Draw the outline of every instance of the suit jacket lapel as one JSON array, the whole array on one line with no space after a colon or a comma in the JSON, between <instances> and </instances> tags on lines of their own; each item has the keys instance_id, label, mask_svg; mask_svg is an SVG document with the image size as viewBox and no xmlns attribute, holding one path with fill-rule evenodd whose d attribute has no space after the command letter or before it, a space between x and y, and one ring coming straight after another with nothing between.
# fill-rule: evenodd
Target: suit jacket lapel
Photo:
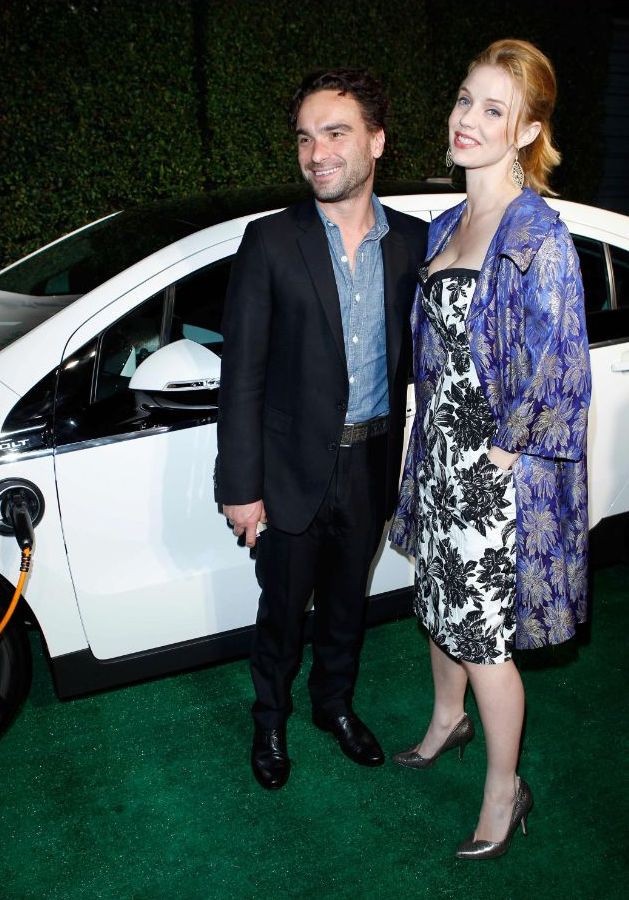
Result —
<instances>
[{"instance_id":1,"label":"suit jacket lapel","mask_svg":"<svg viewBox=\"0 0 629 900\"><path fill-rule=\"evenodd\" d=\"M302 233L297 239L315 291L319 298L326 316L337 348L344 362L346 363L340 304L326 233L312 199L300 205L297 220Z\"/></svg>"},{"instance_id":2,"label":"suit jacket lapel","mask_svg":"<svg viewBox=\"0 0 629 900\"><path fill-rule=\"evenodd\" d=\"M408 267L408 254L406 246L397 233L390 228L382 240L381 245L383 259L384 279L384 296L385 318L387 350L387 364L389 387L393 385L402 345L402 339L405 323L404 319L408 313L404 298L400 296L399 283L400 276L405 273Z\"/></svg>"}]
</instances>

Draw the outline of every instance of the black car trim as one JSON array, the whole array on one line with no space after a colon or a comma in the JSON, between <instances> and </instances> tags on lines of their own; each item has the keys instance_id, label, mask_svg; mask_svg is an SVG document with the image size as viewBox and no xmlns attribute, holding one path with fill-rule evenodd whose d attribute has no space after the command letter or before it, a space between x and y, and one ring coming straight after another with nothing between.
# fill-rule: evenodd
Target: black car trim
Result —
<instances>
[{"instance_id":1,"label":"black car trim","mask_svg":"<svg viewBox=\"0 0 629 900\"><path fill-rule=\"evenodd\" d=\"M34 425L16 429L3 430L0 434L0 465L6 464L20 460L37 458L49 455L53 452L52 433L47 418ZM11 421L9 416L5 421Z\"/></svg>"},{"instance_id":2,"label":"black car trim","mask_svg":"<svg viewBox=\"0 0 629 900\"><path fill-rule=\"evenodd\" d=\"M57 694L61 700L95 692L100 690L193 669L215 663L247 656L250 650L254 626L252 625L214 635L104 661L96 658L90 649L84 650L49 658ZM367 610L367 624L371 626L393 619L410 616L412 588L403 588L374 596L369 599ZM310 612L306 617L305 634L307 640L311 640L313 618ZM122 621L120 627L125 628Z\"/></svg>"},{"instance_id":3,"label":"black car trim","mask_svg":"<svg viewBox=\"0 0 629 900\"><path fill-rule=\"evenodd\" d=\"M205 425L216 424L216 414L211 415L181 422L177 422L167 425L158 425L138 431L131 431L113 435L109 435L65 444L59 444L55 449L55 454L62 454L95 447L162 434Z\"/></svg>"},{"instance_id":4,"label":"black car trim","mask_svg":"<svg viewBox=\"0 0 629 900\"><path fill-rule=\"evenodd\" d=\"M598 341L589 344L589 349L592 350L598 348L606 347L629 343L629 334L628 336L619 338L611 339L602 339Z\"/></svg>"}]
</instances>

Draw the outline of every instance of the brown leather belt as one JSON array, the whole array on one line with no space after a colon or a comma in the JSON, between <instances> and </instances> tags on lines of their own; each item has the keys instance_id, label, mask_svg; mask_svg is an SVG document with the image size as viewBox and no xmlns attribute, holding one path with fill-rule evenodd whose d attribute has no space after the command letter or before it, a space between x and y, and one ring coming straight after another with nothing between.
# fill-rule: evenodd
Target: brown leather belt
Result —
<instances>
[{"instance_id":1,"label":"brown leather belt","mask_svg":"<svg viewBox=\"0 0 629 900\"><path fill-rule=\"evenodd\" d=\"M385 434L388 430L388 416L383 416L365 422L353 424L346 424L343 429L340 442L340 447L347 447L359 442L362 442L370 438Z\"/></svg>"}]
</instances>

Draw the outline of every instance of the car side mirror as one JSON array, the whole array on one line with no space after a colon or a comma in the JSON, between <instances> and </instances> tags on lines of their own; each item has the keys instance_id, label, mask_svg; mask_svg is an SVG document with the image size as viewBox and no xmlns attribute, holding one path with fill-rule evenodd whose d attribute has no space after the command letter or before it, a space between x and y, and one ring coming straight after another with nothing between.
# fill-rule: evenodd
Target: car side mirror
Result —
<instances>
[{"instance_id":1,"label":"car side mirror","mask_svg":"<svg viewBox=\"0 0 629 900\"><path fill-rule=\"evenodd\" d=\"M130 380L129 387L144 394L144 406L175 411L198 410L213 411L217 408L215 404L207 405L207 391L216 390L220 386L221 360L216 354L195 342L184 338L163 347L153 353L139 365ZM200 392L198 403L194 398L194 392Z\"/></svg>"}]
</instances>

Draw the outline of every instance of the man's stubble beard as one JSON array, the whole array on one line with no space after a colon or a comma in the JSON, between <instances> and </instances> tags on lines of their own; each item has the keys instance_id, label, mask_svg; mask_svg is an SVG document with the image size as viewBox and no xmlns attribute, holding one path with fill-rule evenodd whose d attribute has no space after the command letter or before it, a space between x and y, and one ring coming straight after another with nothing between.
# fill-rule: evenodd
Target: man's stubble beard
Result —
<instances>
[{"instance_id":1,"label":"man's stubble beard","mask_svg":"<svg viewBox=\"0 0 629 900\"><path fill-rule=\"evenodd\" d=\"M311 188L316 199L320 201L329 203L340 202L352 199L361 195L365 185L373 175L375 170L375 165L371 165L366 172L354 173L347 174L344 180L340 184L335 186L331 185L326 189L325 185L318 188L309 177L304 176Z\"/></svg>"}]
</instances>

